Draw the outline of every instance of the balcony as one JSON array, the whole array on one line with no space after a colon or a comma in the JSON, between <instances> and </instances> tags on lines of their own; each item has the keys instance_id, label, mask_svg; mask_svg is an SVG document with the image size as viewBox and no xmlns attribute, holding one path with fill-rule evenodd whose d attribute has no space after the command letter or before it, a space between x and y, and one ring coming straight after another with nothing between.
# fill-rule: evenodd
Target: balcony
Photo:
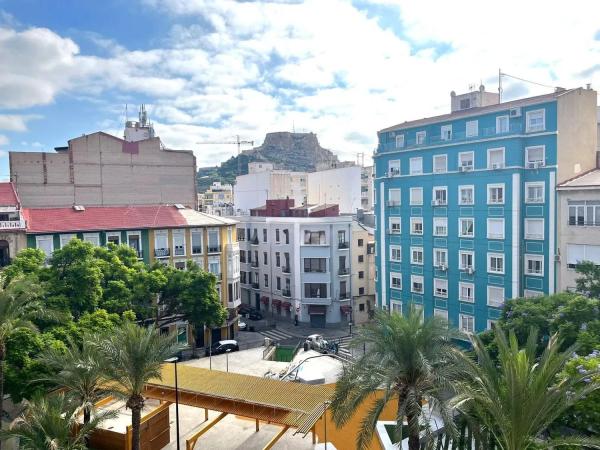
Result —
<instances>
[{"instance_id":1,"label":"balcony","mask_svg":"<svg viewBox=\"0 0 600 450\"><path fill-rule=\"evenodd\" d=\"M435 199L437 200L432 200L431 205L435 207L436 206L447 206L447 201L443 199Z\"/></svg>"},{"instance_id":2,"label":"balcony","mask_svg":"<svg viewBox=\"0 0 600 450\"><path fill-rule=\"evenodd\" d=\"M350 273L350 269L348 268L339 268L338 273L338 275L343 276L349 275Z\"/></svg>"},{"instance_id":3,"label":"balcony","mask_svg":"<svg viewBox=\"0 0 600 450\"><path fill-rule=\"evenodd\" d=\"M326 298L321 298L306 297L301 299L303 304L312 305L327 305L325 306L331 305L332 299L328 297Z\"/></svg>"},{"instance_id":4,"label":"balcony","mask_svg":"<svg viewBox=\"0 0 600 450\"><path fill-rule=\"evenodd\" d=\"M339 299L342 300L346 300L350 298L350 296L348 292L344 292L339 294Z\"/></svg>"},{"instance_id":5,"label":"balcony","mask_svg":"<svg viewBox=\"0 0 600 450\"><path fill-rule=\"evenodd\" d=\"M0 230L13 229L24 229L26 225L24 220L9 220L7 221L0 221Z\"/></svg>"},{"instance_id":6,"label":"balcony","mask_svg":"<svg viewBox=\"0 0 600 450\"><path fill-rule=\"evenodd\" d=\"M338 242L338 249L348 249L349 247L349 242L345 241L347 242Z\"/></svg>"},{"instance_id":7,"label":"balcony","mask_svg":"<svg viewBox=\"0 0 600 450\"><path fill-rule=\"evenodd\" d=\"M390 228L392 229L388 229L388 234L393 235L399 235L401 234L401 230L398 228Z\"/></svg>"},{"instance_id":8,"label":"balcony","mask_svg":"<svg viewBox=\"0 0 600 450\"><path fill-rule=\"evenodd\" d=\"M289 289L283 289L281 292L283 297L287 298L291 298L291 290Z\"/></svg>"},{"instance_id":9,"label":"balcony","mask_svg":"<svg viewBox=\"0 0 600 450\"><path fill-rule=\"evenodd\" d=\"M260 267L259 266L259 262L256 260L250 262L251 267L256 268Z\"/></svg>"},{"instance_id":10,"label":"balcony","mask_svg":"<svg viewBox=\"0 0 600 450\"><path fill-rule=\"evenodd\" d=\"M258 245L259 245L259 241L257 237L255 237L250 240L250 244L255 246Z\"/></svg>"},{"instance_id":11,"label":"balcony","mask_svg":"<svg viewBox=\"0 0 600 450\"><path fill-rule=\"evenodd\" d=\"M210 245L209 243L208 249L208 253L220 253L221 251L221 245Z\"/></svg>"},{"instance_id":12,"label":"balcony","mask_svg":"<svg viewBox=\"0 0 600 450\"><path fill-rule=\"evenodd\" d=\"M255 289L260 289L260 287L259 283L254 282L252 283L251 284L252 288Z\"/></svg>"},{"instance_id":13,"label":"balcony","mask_svg":"<svg viewBox=\"0 0 600 450\"><path fill-rule=\"evenodd\" d=\"M194 255L198 255L202 254L202 247L200 246L192 246L192 254Z\"/></svg>"},{"instance_id":14,"label":"balcony","mask_svg":"<svg viewBox=\"0 0 600 450\"><path fill-rule=\"evenodd\" d=\"M488 233L488 239L504 239L504 234L500 233Z\"/></svg>"},{"instance_id":15,"label":"balcony","mask_svg":"<svg viewBox=\"0 0 600 450\"><path fill-rule=\"evenodd\" d=\"M236 308L240 305L241 305L241 299L237 299L233 301L228 301L227 306L227 308L231 309Z\"/></svg>"},{"instance_id":16,"label":"balcony","mask_svg":"<svg viewBox=\"0 0 600 450\"><path fill-rule=\"evenodd\" d=\"M291 273L291 267L288 265L286 265L282 267L282 273L289 274Z\"/></svg>"},{"instance_id":17,"label":"balcony","mask_svg":"<svg viewBox=\"0 0 600 450\"><path fill-rule=\"evenodd\" d=\"M170 257L170 249L168 248L156 248L154 251L154 256L158 258Z\"/></svg>"},{"instance_id":18,"label":"balcony","mask_svg":"<svg viewBox=\"0 0 600 450\"><path fill-rule=\"evenodd\" d=\"M139 249L132 248L136 253L137 254L137 258L139 259L143 259L143 250L141 249L137 250Z\"/></svg>"},{"instance_id":19,"label":"balcony","mask_svg":"<svg viewBox=\"0 0 600 450\"><path fill-rule=\"evenodd\" d=\"M185 256L185 251L184 247L175 247L174 252L174 256Z\"/></svg>"}]
</instances>

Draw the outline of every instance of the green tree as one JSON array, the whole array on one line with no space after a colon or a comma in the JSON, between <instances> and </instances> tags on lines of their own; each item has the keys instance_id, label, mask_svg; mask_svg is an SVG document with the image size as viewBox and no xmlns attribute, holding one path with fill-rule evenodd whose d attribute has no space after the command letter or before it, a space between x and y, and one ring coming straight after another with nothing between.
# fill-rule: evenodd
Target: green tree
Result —
<instances>
[{"instance_id":1,"label":"green tree","mask_svg":"<svg viewBox=\"0 0 600 450\"><path fill-rule=\"evenodd\" d=\"M9 430L0 432L0 436L3 440L14 437L19 439L20 443L19 448L25 450L83 450L87 448L85 442L86 438L106 419L114 416L114 411L98 413L85 424L81 425L77 422L80 412L80 406L62 394L47 396L38 396L30 402L25 401L26 408L22 416L15 421Z\"/></svg>"},{"instance_id":2,"label":"green tree","mask_svg":"<svg viewBox=\"0 0 600 450\"><path fill-rule=\"evenodd\" d=\"M7 283L16 278L24 276L39 276L40 272L42 269L46 258L44 252L39 249L24 249L16 255L11 262L11 264L3 269L4 282Z\"/></svg>"},{"instance_id":3,"label":"green tree","mask_svg":"<svg viewBox=\"0 0 600 450\"><path fill-rule=\"evenodd\" d=\"M585 261L580 263L576 267L576 271L579 276L576 280L576 288L578 292L593 298L600 298L600 267L590 261Z\"/></svg>"},{"instance_id":4,"label":"green tree","mask_svg":"<svg viewBox=\"0 0 600 450\"><path fill-rule=\"evenodd\" d=\"M140 432L141 412L144 405L143 389L145 384L151 379L161 379L161 365L178 350L172 336L161 336L155 327L143 328L128 322L103 339L99 343L103 359L103 371L108 381L114 382L117 393L126 399L126 405L132 412L132 450L140 450Z\"/></svg>"},{"instance_id":5,"label":"green tree","mask_svg":"<svg viewBox=\"0 0 600 450\"><path fill-rule=\"evenodd\" d=\"M503 450L521 450L547 448L566 445L589 446L600 449L600 441L579 436L559 438L539 442L541 435L571 406L600 387L596 382L584 383L587 374L575 374L566 378L560 376L571 356L574 346L561 353L561 342L556 334L550 337L540 357L537 356L538 337L536 331L531 331L525 345L520 349L516 334L511 330L508 338L498 326L495 331L495 339L498 350L498 363L494 361L478 336L473 336L471 340L476 358L476 362L465 356L465 363L470 365L470 370L464 372L465 380L457 384L458 393L451 403L464 415L491 432L498 446Z\"/></svg>"},{"instance_id":6,"label":"green tree","mask_svg":"<svg viewBox=\"0 0 600 450\"><path fill-rule=\"evenodd\" d=\"M361 423L356 445L358 449L367 448L380 415L387 403L394 399L397 403L396 437L400 440L403 436L403 424L406 417L409 450L418 450L421 430L420 421L423 417L423 402L439 410L448 430L453 431L454 425L446 400L448 391L452 391L452 383L460 374L458 351L451 343L453 333L443 319L432 317L423 321L420 312L412 308L407 317L393 313L389 314L377 312L372 322L364 326L357 338L356 345L366 344L371 350L358 359L355 364L345 367L337 383L332 403L333 419L338 426L344 425L354 414L357 408L377 391L382 389L383 395L376 400Z\"/></svg>"}]
</instances>

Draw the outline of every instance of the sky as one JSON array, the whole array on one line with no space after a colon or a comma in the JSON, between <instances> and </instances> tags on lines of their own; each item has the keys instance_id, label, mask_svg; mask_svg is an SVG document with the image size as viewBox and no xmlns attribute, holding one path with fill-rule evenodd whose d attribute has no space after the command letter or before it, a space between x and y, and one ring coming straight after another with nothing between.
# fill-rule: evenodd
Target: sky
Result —
<instances>
[{"instance_id":1,"label":"sky","mask_svg":"<svg viewBox=\"0 0 600 450\"><path fill-rule=\"evenodd\" d=\"M203 145L198 142L234 141L235 136L260 144L268 131L316 132L322 146L330 149L345 160L356 160L358 153L364 153L367 164L375 148L378 130L403 121L449 112L450 92L462 93L483 83L489 91L497 91L499 70L549 87L503 77L504 99L509 99L550 92L552 86L573 87L589 84L600 90L600 0L540 1L322 0L275 0L269 1L235 0L0 0L0 179L8 178L8 151L49 151L80 135L102 130L121 137L127 108L129 119L136 117L139 104L145 103L157 134L167 148L195 150L198 166L216 165L237 153L236 145Z\"/></svg>"}]
</instances>

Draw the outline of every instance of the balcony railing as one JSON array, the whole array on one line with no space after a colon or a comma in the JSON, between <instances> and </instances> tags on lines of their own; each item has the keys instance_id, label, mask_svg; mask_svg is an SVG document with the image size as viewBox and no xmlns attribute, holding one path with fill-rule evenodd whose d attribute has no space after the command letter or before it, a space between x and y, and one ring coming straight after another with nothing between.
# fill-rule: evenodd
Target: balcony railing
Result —
<instances>
[{"instance_id":1,"label":"balcony railing","mask_svg":"<svg viewBox=\"0 0 600 450\"><path fill-rule=\"evenodd\" d=\"M302 303L306 304L317 305L330 305L331 303L331 298L327 297L327 298L318 297L320 298L312 297L306 297L302 299Z\"/></svg>"},{"instance_id":2,"label":"balcony railing","mask_svg":"<svg viewBox=\"0 0 600 450\"><path fill-rule=\"evenodd\" d=\"M259 283L258 283L252 282L254 283L251 283L252 288L255 289L259 289L260 287Z\"/></svg>"},{"instance_id":3,"label":"balcony railing","mask_svg":"<svg viewBox=\"0 0 600 450\"><path fill-rule=\"evenodd\" d=\"M349 275L350 271L350 269L348 268L339 268L338 273L340 275Z\"/></svg>"},{"instance_id":4,"label":"balcony railing","mask_svg":"<svg viewBox=\"0 0 600 450\"><path fill-rule=\"evenodd\" d=\"M350 298L350 296L348 292L344 292L339 294L339 299L341 300L345 300Z\"/></svg>"},{"instance_id":5,"label":"balcony railing","mask_svg":"<svg viewBox=\"0 0 600 450\"><path fill-rule=\"evenodd\" d=\"M388 200L387 205L389 207L396 207L400 206L401 202L398 200Z\"/></svg>"},{"instance_id":6,"label":"balcony railing","mask_svg":"<svg viewBox=\"0 0 600 450\"><path fill-rule=\"evenodd\" d=\"M159 258L164 257L169 257L170 255L170 249L168 248L156 248L154 251L154 256Z\"/></svg>"},{"instance_id":7,"label":"balcony railing","mask_svg":"<svg viewBox=\"0 0 600 450\"><path fill-rule=\"evenodd\" d=\"M349 242L345 241L347 242L338 242L338 249L348 249L349 247Z\"/></svg>"},{"instance_id":8,"label":"balcony railing","mask_svg":"<svg viewBox=\"0 0 600 450\"><path fill-rule=\"evenodd\" d=\"M282 267L282 272L288 274L292 273L291 272L291 269L289 265L285 265L287 266Z\"/></svg>"},{"instance_id":9,"label":"balcony railing","mask_svg":"<svg viewBox=\"0 0 600 450\"><path fill-rule=\"evenodd\" d=\"M251 239L250 242L251 245L259 245L259 241L257 237L255 237Z\"/></svg>"},{"instance_id":10,"label":"balcony railing","mask_svg":"<svg viewBox=\"0 0 600 450\"><path fill-rule=\"evenodd\" d=\"M251 267L258 268L259 266L259 265L258 261L254 260L252 262L251 260L251 264L250 262Z\"/></svg>"},{"instance_id":11,"label":"balcony railing","mask_svg":"<svg viewBox=\"0 0 600 450\"><path fill-rule=\"evenodd\" d=\"M185 249L182 247L175 247L174 252L174 256L185 256Z\"/></svg>"},{"instance_id":12,"label":"balcony railing","mask_svg":"<svg viewBox=\"0 0 600 450\"><path fill-rule=\"evenodd\" d=\"M309 267L305 267L304 269L304 273L327 273L327 270L325 269L313 268Z\"/></svg>"},{"instance_id":13,"label":"balcony railing","mask_svg":"<svg viewBox=\"0 0 600 450\"><path fill-rule=\"evenodd\" d=\"M26 225L24 220L10 220L6 221L0 221L0 229L24 229Z\"/></svg>"},{"instance_id":14,"label":"balcony railing","mask_svg":"<svg viewBox=\"0 0 600 450\"><path fill-rule=\"evenodd\" d=\"M208 248L208 253L220 253L221 251L221 246L219 245L209 245Z\"/></svg>"},{"instance_id":15,"label":"balcony railing","mask_svg":"<svg viewBox=\"0 0 600 450\"><path fill-rule=\"evenodd\" d=\"M192 246L192 254L202 254L202 247L200 246Z\"/></svg>"},{"instance_id":16,"label":"balcony railing","mask_svg":"<svg viewBox=\"0 0 600 450\"><path fill-rule=\"evenodd\" d=\"M288 289L284 289L280 292L282 292L282 296L287 298L291 298L291 291Z\"/></svg>"},{"instance_id":17,"label":"balcony railing","mask_svg":"<svg viewBox=\"0 0 600 450\"><path fill-rule=\"evenodd\" d=\"M143 251L142 249L138 249L134 248L132 249L136 252L138 260L139 259L143 259Z\"/></svg>"}]
</instances>

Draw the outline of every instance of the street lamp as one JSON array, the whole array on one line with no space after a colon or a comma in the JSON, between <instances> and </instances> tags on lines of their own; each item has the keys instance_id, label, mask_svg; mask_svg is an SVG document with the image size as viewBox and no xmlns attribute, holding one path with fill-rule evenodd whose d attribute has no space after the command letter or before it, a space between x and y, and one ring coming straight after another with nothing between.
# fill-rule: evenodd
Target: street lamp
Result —
<instances>
[{"instance_id":1,"label":"street lamp","mask_svg":"<svg viewBox=\"0 0 600 450\"><path fill-rule=\"evenodd\" d=\"M229 369L228 356L231 351L231 349L227 349L226 352L226 372L229 372Z\"/></svg>"},{"instance_id":2,"label":"street lamp","mask_svg":"<svg viewBox=\"0 0 600 450\"><path fill-rule=\"evenodd\" d=\"M328 446L327 441L327 409L331 402L329 401L325 401L324 404L324 436L325 446L325 450L327 450Z\"/></svg>"},{"instance_id":3,"label":"street lamp","mask_svg":"<svg viewBox=\"0 0 600 450\"><path fill-rule=\"evenodd\" d=\"M180 450L179 423L179 401L178 384L177 367L178 357L171 357L173 358L166 359L165 362L174 364L175 378L175 385L176 407L176 430L177 446L177 450Z\"/></svg>"}]
</instances>

